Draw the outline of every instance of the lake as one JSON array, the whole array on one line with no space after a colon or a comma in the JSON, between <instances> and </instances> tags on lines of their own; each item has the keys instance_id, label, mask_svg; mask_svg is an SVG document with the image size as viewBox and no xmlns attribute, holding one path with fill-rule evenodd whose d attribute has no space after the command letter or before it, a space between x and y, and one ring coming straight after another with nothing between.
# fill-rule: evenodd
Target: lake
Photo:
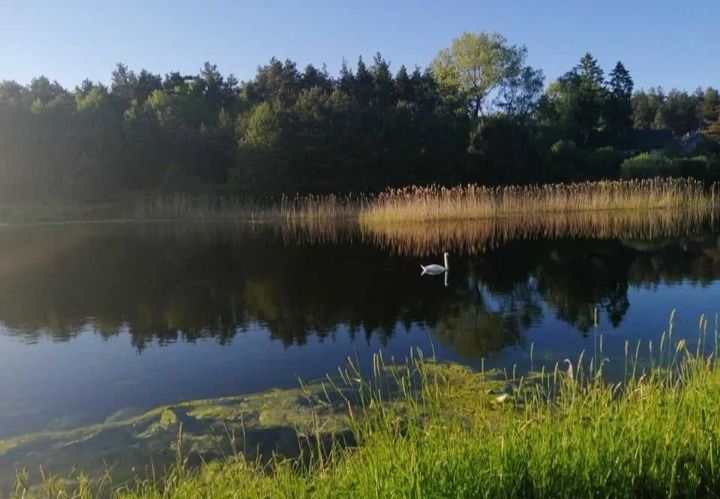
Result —
<instances>
[{"instance_id":1,"label":"lake","mask_svg":"<svg viewBox=\"0 0 720 499\"><path fill-rule=\"evenodd\" d=\"M611 231L597 239L582 231L507 231L495 226L489 238L470 230L465 238L429 227L415 231L424 243L392 234L373 234L354 226L334 225L315 229L222 223L132 222L0 226L0 438L52 429L66 429L103 421L125 411L144 411L163 404L297 386L299 378L313 380L336 371L351 358L366 366L374 353L382 351L386 359L403 360L414 347L441 360L463 363L476 368L534 369L598 351L601 336L609 375L621 373L626 342L658 340L675 308L675 335L697 338L699 317L705 313L713 330L720 305L720 240L713 220L665 225L659 230ZM420 276L420 263L441 263L444 248L451 253L448 276Z\"/></svg>"}]
</instances>

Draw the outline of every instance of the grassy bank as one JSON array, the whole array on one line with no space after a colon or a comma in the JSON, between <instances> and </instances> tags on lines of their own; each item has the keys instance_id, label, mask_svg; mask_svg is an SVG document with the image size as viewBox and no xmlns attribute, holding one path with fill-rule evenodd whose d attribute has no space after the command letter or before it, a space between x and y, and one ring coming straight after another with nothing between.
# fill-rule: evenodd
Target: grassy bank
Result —
<instances>
[{"instance_id":1,"label":"grassy bank","mask_svg":"<svg viewBox=\"0 0 720 499\"><path fill-rule=\"evenodd\" d=\"M161 482L141 481L113 492L118 498L260 497L546 497L703 497L720 495L720 367L714 355L703 355L702 350L717 350L717 338L701 338L699 349L689 352L684 341L672 343L666 334L658 343L627 348L624 382L607 383L601 372L606 361L602 355L560 363L554 370L500 384L483 374L415 359L400 368L384 369L379 362L374 376L363 381L356 371L344 372L341 385L355 387L357 396L347 400L347 420L357 445L319 449L300 459L277 459L267 464L245 460L241 455L191 470L181 460ZM651 352L652 361L640 365L638 353L640 349ZM90 497L90 486L77 497Z\"/></svg>"}]
</instances>

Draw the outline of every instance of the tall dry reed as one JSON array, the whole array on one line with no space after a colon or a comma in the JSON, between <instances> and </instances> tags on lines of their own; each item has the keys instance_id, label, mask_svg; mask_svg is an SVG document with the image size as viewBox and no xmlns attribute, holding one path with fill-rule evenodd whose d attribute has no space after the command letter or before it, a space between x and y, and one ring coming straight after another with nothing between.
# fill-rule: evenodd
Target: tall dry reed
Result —
<instances>
[{"instance_id":1,"label":"tall dry reed","mask_svg":"<svg viewBox=\"0 0 720 499\"><path fill-rule=\"evenodd\" d=\"M360 214L361 223L373 224L414 221L479 219L516 215L536 216L547 213L563 213L608 210L627 210L676 209L705 211L716 207L718 186L714 185L706 188L702 182L689 179L649 179L647 180L607 181L543 185L490 187L473 184L449 188L436 186L426 187L409 187L388 190L374 198L363 207Z\"/></svg>"},{"instance_id":2,"label":"tall dry reed","mask_svg":"<svg viewBox=\"0 0 720 499\"><path fill-rule=\"evenodd\" d=\"M151 195L139 197L133 200L131 213L134 218L177 219L202 220L223 219L254 222L270 222L354 219L365 202L364 197L349 195L330 195L282 196L277 199L260 200L249 197L207 194L195 195L177 193L166 195Z\"/></svg>"}]
</instances>

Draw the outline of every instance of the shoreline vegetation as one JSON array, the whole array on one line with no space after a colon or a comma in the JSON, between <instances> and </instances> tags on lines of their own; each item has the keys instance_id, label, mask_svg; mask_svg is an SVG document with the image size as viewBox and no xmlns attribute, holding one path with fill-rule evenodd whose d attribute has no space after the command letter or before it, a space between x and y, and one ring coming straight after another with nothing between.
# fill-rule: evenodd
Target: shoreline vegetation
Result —
<instances>
[{"instance_id":1,"label":"shoreline vegetation","mask_svg":"<svg viewBox=\"0 0 720 499\"><path fill-rule=\"evenodd\" d=\"M161 416L162 431L176 435L169 447L177 458L168 471L121 484L113 483L110 470L104 477L90 477L76 473L69 480L46 472L38 489L30 486L27 471L19 471L14 496L71 497L81 499L103 495L122 498L228 497L238 493L245 497L673 497L716 496L720 491L720 446L720 365L718 361L718 331L709 332L707 318L700 317L699 333L691 347L686 339L675 339L671 317L669 326L658 342L627 344L617 379L608 378L604 372L609 361L602 353L602 338L597 351L520 377L473 371L459 366L439 364L412 353L404 365L387 365L378 355L371 373L363 374L352 364L313 392L341 408L351 438L320 441L323 416L313 416L313 426L302 436L309 445L298 458L275 456L268 461L254 460L239 452L223 459L192 466L189 461L194 439L183 440L181 418Z\"/></svg>"},{"instance_id":2,"label":"shoreline vegetation","mask_svg":"<svg viewBox=\"0 0 720 499\"><path fill-rule=\"evenodd\" d=\"M624 210L640 211L660 209L677 209L702 212L712 209L715 205L717 188L715 184L706 189L702 182L685 179L654 179L644 180L584 182L584 183L494 187L468 185L451 188L437 187L411 187L386 191L362 208L359 215L361 221L370 224L401 223L409 221L432 221L486 219L519 216L540 216L544 215Z\"/></svg>"},{"instance_id":3,"label":"shoreline vegetation","mask_svg":"<svg viewBox=\"0 0 720 499\"><path fill-rule=\"evenodd\" d=\"M719 184L708 185L693 179L658 179L607 181L529 186L489 187L469 185L448 188L439 186L390 189L374 196L286 196L276 200L253 200L234 196L175 194L165 195L145 194L97 203L49 203L7 207L0 205L0 224L92 222L190 222L204 226L212 222L233 224L233 232L256 231L272 231L288 245L293 241L312 243L359 240L373 244L397 254L428 256L452 249L462 252L483 251L513 239L554 238L568 237L650 239L691 235L715 226L720 205Z\"/></svg>"},{"instance_id":4,"label":"shoreline vegetation","mask_svg":"<svg viewBox=\"0 0 720 499\"><path fill-rule=\"evenodd\" d=\"M83 221L142 220L227 220L252 223L330 221L352 221L367 225L379 225L396 223L501 219L516 217L535 217L548 215L630 211L677 210L695 213L710 213L720 205L720 183L707 184L688 178L656 178L639 180L592 181L567 184L523 185L491 187L474 184L459 185L454 187L432 186L411 186L383 191L376 195L299 195L262 199L220 194L138 194L87 202L57 200L40 202L0 204L0 224Z\"/></svg>"},{"instance_id":5,"label":"shoreline vegetation","mask_svg":"<svg viewBox=\"0 0 720 499\"><path fill-rule=\"evenodd\" d=\"M279 201L261 202L221 196L192 196L177 194L166 196L152 196L134 203L133 216L143 218L204 219L223 218L247 221L285 222L317 220L355 220L368 225L395 223L493 219L519 216L631 210L638 211L668 209L702 213L711 211L718 206L718 184L706 185L700 181L689 179L656 179L583 182L579 183L492 187L470 184L453 187L431 186L412 186L386 190L377 195L341 195L281 197Z\"/></svg>"},{"instance_id":6,"label":"shoreline vegetation","mask_svg":"<svg viewBox=\"0 0 720 499\"><path fill-rule=\"evenodd\" d=\"M711 87L686 90L636 89L629 69L619 60L606 68L588 52L554 82L528 63L528 48L497 33L461 33L423 68L394 67L378 52L371 61L343 62L337 74L273 57L243 83L208 61L194 74L171 71L164 75L118 63L107 84L86 80L71 90L40 74L28 83L0 80L0 224L182 221L191 237L213 232L210 222L232 222L243 228L222 236L242 238L250 231L274 231L286 244L359 238L391 252L418 255L481 250L519 237L658 238L708 232L720 210L720 90ZM141 415L124 413L91 427L0 439L0 466L26 462L7 491L13 497L91 498L300 497L601 497L720 496L720 338L701 317L698 342L673 339L672 322L658 343L627 345L621 379L606 377L602 350L538 371L520 377L480 372L411 355L405 365L387 365L378 356L371 374L351 366L323 382L294 391L287 406L278 393L167 406ZM274 281L256 278L257 301L270 304ZM167 459L135 471L131 468L149 453ZM18 245L30 269L44 252L27 252ZM134 472L127 478L111 467L120 460ZM278 435L297 452L281 455ZM312 403L299 402L300 391L313 393ZM53 464L70 466L68 473L51 469ZM206 260L188 259L192 271ZM9 479L1 475L0 496ZM266 409L285 408L284 416Z\"/></svg>"}]
</instances>

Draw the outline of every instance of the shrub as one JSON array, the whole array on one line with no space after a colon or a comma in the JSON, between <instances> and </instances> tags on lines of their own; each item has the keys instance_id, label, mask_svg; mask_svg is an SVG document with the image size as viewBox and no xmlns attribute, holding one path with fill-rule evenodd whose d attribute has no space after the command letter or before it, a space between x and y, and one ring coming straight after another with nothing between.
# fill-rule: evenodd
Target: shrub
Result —
<instances>
[{"instance_id":1,"label":"shrub","mask_svg":"<svg viewBox=\"0 0 720 499\"><path fill-rule=\"evenodd\" d=\"M575 157L577 151L577 147L574 141L570 140L559 140L552 145L550 149L553 156L560 159L571 159Z\"/></svg>"},{"instance_id":2,"label":"shrub","mask_svg":"<svg viewBox=\"0 0 720 499\"><path fill-rule=\"evenodd\" d=\"M559 140L552 145L550 149L549 162L547 172L551 181L558 181L576 179L577 175L578 149L574 141L568 140Z\"/></svg>"},{"instance_id":3,"label":"shrub","mask_svg":"<svg viewBox=\"0 0 720 499\"><path fill-rule=\"evenodd\" d=\"M622 178L642 178L680 176L680 170L678 166L675 162L658 151L644 152L623 161L620 168Z\"/></svg>"},{"instance_id":4,"label":"shrub","mask_svg":"<svg viewBox=\"0 0 720 499\"><path fill-rule=\"evenodd\" d=\"M612 147L608 146L597 149L588 154L585 160L585 169L587 177L592 179L609 178L618 178L620 171L620 165L624 156L622 152L618 151Z\"/></svg>"},{"instance_id":5,"label":"shrub","mask_svg":"<svg viewBox=\"0 0 720 499\"><path fill-rule=\"evenodd\" d=\"M709 178L710 162L706 156L693 156L695 157L679 158L675 160L682 176L704 179Z\"/></svg>"},{"instance_id":6,"label":"shrub","mask_svg":"<svg viewBox=\"0 0 720 499\"><path fill-rule=\"evenodd\" d=\"M707 175L706 180L715 182L720 181L720 158L715 158L708 160Z\"/></svg>"}]
</instances>

